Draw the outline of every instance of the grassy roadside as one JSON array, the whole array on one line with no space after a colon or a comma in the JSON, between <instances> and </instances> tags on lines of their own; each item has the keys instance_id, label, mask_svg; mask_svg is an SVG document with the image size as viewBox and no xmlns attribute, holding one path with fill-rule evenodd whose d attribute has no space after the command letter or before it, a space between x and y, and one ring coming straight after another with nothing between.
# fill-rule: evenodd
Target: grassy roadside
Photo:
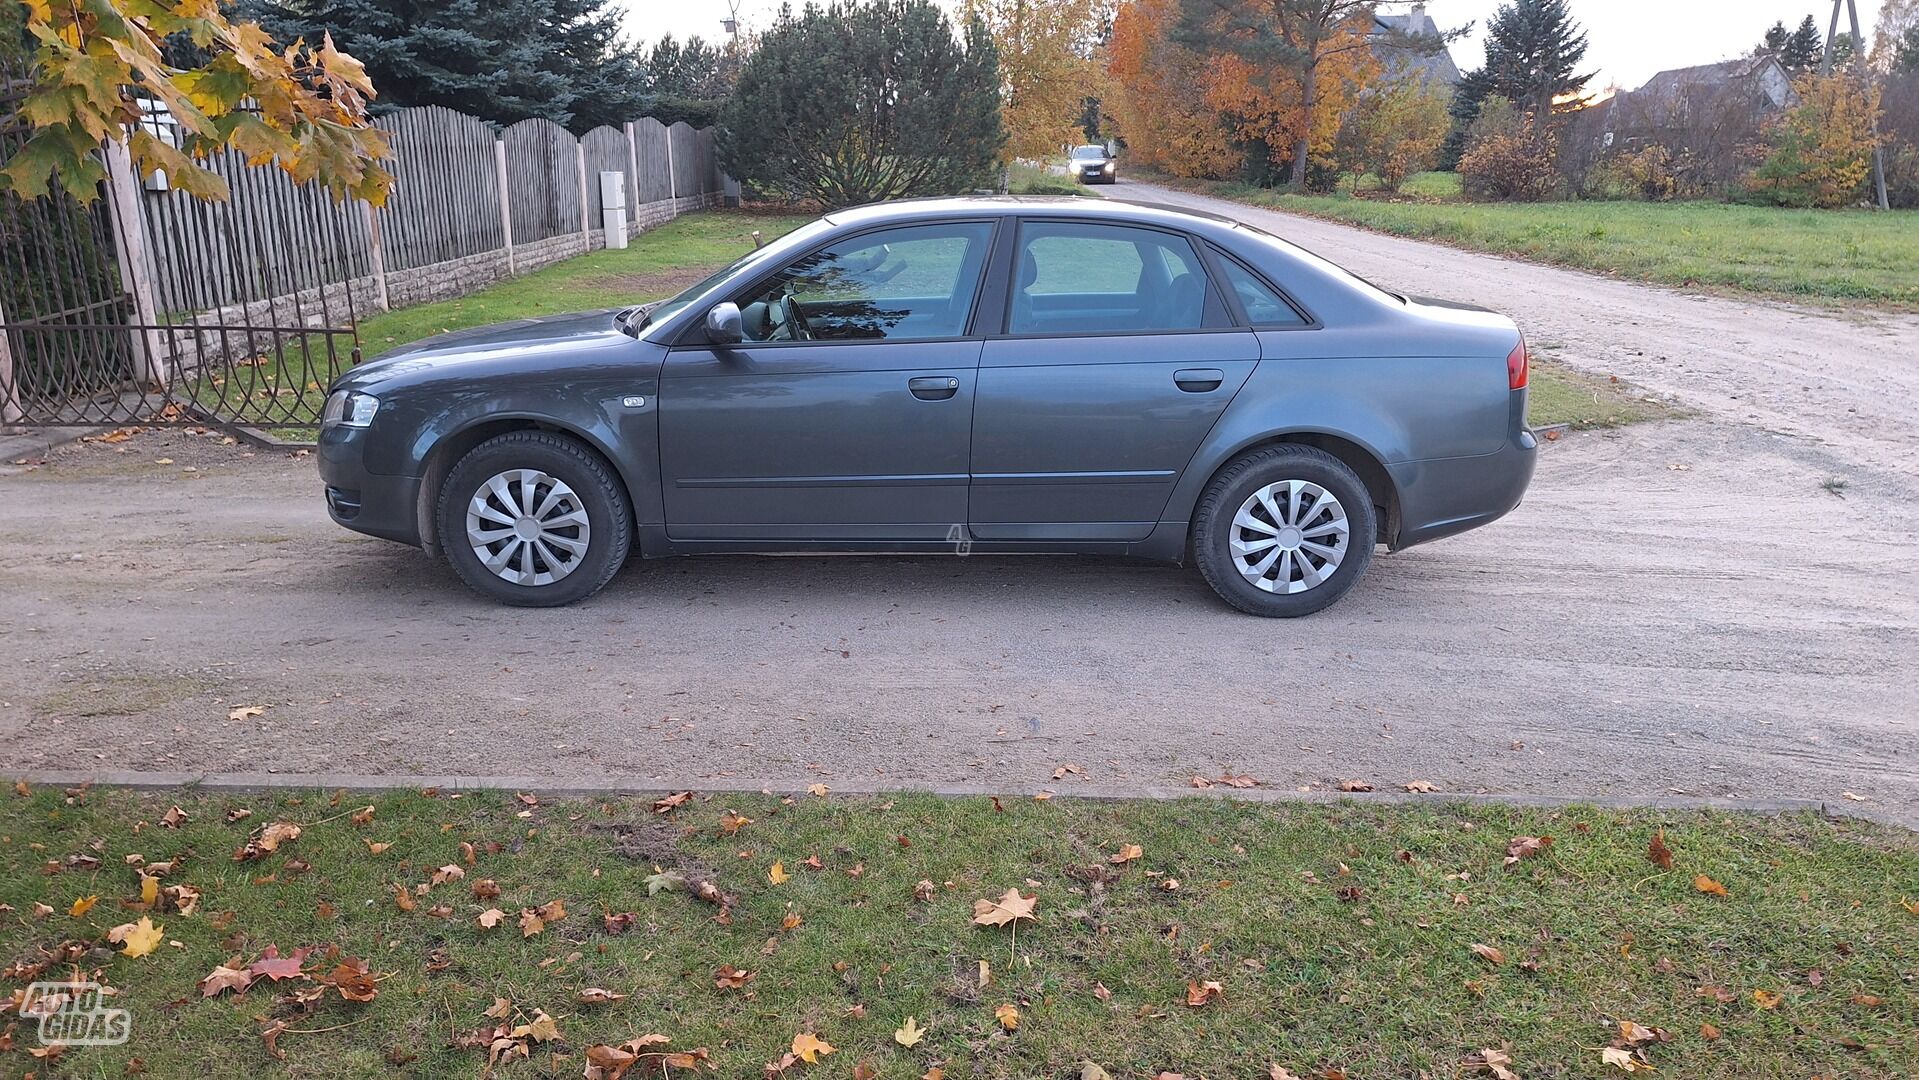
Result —
<instances>
[{"instance_id":1,"label":"grassy roadside","mask_svg":"<svg viewBox=\"0 0 1919 1080\"><path fill-rule=\"evenodd\" d=\"M136 1057L150 1075L477 1076L495 1047L498 1077L579 1076L594 1045L665 1034L667 1051L705 1051L718 1076L754 1077L811 1033L836 1049L781 1076L1075 1078L1090 1059L1121 1080L1173 1072L1199 1080L1265 1077L1274 1063L1307 1077L1481 1076L1490 1049L1522 1076L1610 1076L1606 1048L1686 1078L1906 1077L1917 1069L1919 847L1912 834L1855 821L1573 809L1004 799L697 796L660 814L648 798L547 802L502 794L221 797L37 790L0 804L0 959L13 965L0 987L22 988L45 949L97 970L134 1018L128 1046L73 1049L51 1064L27 1058L35 1030L21 1023L0 1071L119 1076ZM271 946L300 973L206 996L200 980L225 965L233 982ZM161 891L158 911L139 911L140 864L172 863L155 885L198 890L191 915ZM1036 897L1035 920L1004 927L975 925L978 900ZM113 955L104 937L144 916L163 929L148 956ZM277 820L302 823L303 832L253 861L235 861L250 832ZM1516 837L1554 836L1535 856L1502 866ZM669 1059L647 1058L631 1076L691 1076ZM1649 861L1648 845L1662 826L1673 868ZM927 1034L910 1048L894 1036L909 1015ZM490 908L505 914L493 930L476 922Z\"/></svg>"},{"instance_id":2,"label":"grassy roadside","mask_svg":"<svg viewBox=\"0 0 1919 1080\"><path fill-rule=\"evenodd\" d=\"M1390 199L1349 191L1323 196L1301 196L1235 183L1180 180L1154 175L1152 181L1272 209L1307 214L1401 236L1438 241L1475 250L1678 287L1720 289L1775 298L1842 304L1861 302L1896 309L1919 308L1919 211L1793 210L1704 202L1565 201L1534 204L1473 203L1460 200L1456 178L1438 179L1445 174L1421 174L1409 179L1400 198Z\"/></svg>"}]
</instances>

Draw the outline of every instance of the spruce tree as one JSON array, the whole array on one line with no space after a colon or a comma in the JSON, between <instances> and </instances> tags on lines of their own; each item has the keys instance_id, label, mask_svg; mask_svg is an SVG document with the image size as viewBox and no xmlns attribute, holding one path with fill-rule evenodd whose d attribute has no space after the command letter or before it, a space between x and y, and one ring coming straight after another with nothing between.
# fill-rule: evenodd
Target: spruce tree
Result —
<instances>
[{"instance_id":1,"label":"spruce tree","mask_svg":"<svg viewBox=\"0 0 1919 1080\"><path fill-rule=\"evenodd\" d=\"M1776 57L1783 55L1792 34L1781 19L1766 31L1761 44L1755 51L1755 55L1771 54Z\"/></svg>"},{"instance_id":2,"label":"spruce tree","mask_svg":"<svg viewBox=\"0 0 1919 1080\"><path fill-rule=\"evenodd\" d=\"M1819 65L1821 59L1823 40L1811 15L1807 15L1796 30L1792 33L1780 55L1782 66L1795 73L1811 70Z\"/></svg>"},{"instance_id":3,"label":"spruce tree","mask_svg":"<svg viewBox=\"0 0 1919 1080\"><path fill-rule=\"evenodd\" d=\"M1511 0L1502 4L1488 23L1485 64L1461 78L1450 111L1455 125L1442 152L1443 167L1453 168L1464 150L1467 133L1483 102L1491 96L1505 97L1540 118L1551 116L1554 98L1580 90L1594 74L1576 72L1587 51L1587 37L1572 17L1566 0Z\"/></svg>"},{"instance_id":4,"label":"spruce tree","mask_svg":"<svg viewBox=\"0 0 1919 1080\"><path fill-rule=\"evenodd\" d=\"M539 116L581 132L601 124L619 124L641 114L638 62L618 40L619 14L606 0L243 0L238 15L259 20L277 40L317 39L330 32L338 46L364 63L377 91L376 111L423 105L441 105L502 124Z\"/></svg>"}]
</instances>

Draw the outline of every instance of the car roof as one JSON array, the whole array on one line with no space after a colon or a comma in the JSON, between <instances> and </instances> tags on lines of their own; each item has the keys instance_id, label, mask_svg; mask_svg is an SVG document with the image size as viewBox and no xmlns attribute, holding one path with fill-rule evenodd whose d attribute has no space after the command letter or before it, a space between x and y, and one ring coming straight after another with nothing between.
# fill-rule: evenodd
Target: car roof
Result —
<instances>
[{"instance_id":1,"label":"car roof","mask_svg":"<svg viewBox=\"0 0 1919 1080\"><path fill-rule=\"evenodd\" d=\"M1159 204L1074 196L996 195L916 198L864 205L831 212L824 219L836 226L859 226L982 215L1046 217L1065 215L1140 224L1155 224L1178 229L1233 228L1238 224L1229 217L1202 211Z\"/></svg>"}]
</instances>

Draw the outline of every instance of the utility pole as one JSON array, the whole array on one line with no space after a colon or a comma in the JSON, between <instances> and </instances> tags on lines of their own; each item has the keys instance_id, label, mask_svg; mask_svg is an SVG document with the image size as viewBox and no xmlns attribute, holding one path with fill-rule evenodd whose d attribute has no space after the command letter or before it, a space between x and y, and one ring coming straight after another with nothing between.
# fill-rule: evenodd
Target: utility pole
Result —
<instances>
[{"instance_id":1,"label":"utility pole","mask_svg":"<svg viewBox=\"0 0 1919 1080\"><path fill-rule=\"evenodd\" d=\"M1835 0L1825 47L1825 53L1821 68L1821 75L1831 74L1835 60L1835 45L1842 3L1849 15L1852 51L1849 61L1857 61L1861 57L1864 43L1855 0ZM1873 160L1873 172L1877 207L1882 210L1889 210L1889 198L1884 168L1883 149L1880 143L1877 115L1874 116L1871 130L1874 143Z\"/></svg>"}]
</instances>

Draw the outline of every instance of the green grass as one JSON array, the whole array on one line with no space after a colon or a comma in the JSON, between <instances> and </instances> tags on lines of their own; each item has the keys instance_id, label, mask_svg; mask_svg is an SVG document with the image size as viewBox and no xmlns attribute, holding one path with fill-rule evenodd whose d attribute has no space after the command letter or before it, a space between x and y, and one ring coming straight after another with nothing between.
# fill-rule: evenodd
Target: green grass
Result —
<instances>
[{"instance_id":1,"label":"green grass","mask_svg":"<svg viewBox=\"0 0 1919 1080\"><path fill-rule=\"evenodd\" d=\"M1653 420L1672 418L1681 415L1679 411L1635 392L1629 385L1615 379L1590 375L1540 358L1535 346L1529 381L1528 420L1533 427L1543 427L1566 424L1580 430L1617 427Z\"/></svg>"},{"instance_id":2,"label":"green grass","mask_svg":"<svg viewBox=\"0 0 1919 1080\"><path fill-rule=\"evenodd\" d=\"M1919 1067L1919 984L1919 849L1912 834L1856 821L1578 808L1558 812L1489 807L1140 802L963 798L699 797L663 817L638 798L526 805L503 793L376 796L371 822L353 824L354 798L90 792L75 806L51 789L0 804L0 961L31 961L65 942L134 1015L129 1045L70 1050L62 1074L118 1077L136 1056L151 1075L475 1076L485 1051L450 1047L500 997L512 1025L549 1013L564 1036L496 1069L502 1078L580 1076L587 1046L660 1032L677 1048L709 1047L720 1077L755 1077L805 1030L839 1048L823 1065L786 1074L846 1077L860 1061L897 1080L941 1064L949 1077L1068 1078L1089 1058L1124 1079L1170 1070L1206 1080L1264 1077L1271 1062L1311 1077L1337 1067L1356 1077L1452 1076L1483 1047L1509 1051L1520 1076L1603 1077L1599 1054L1627 1019L1671 1032L1643 1053L1667 1076L1701 1078L1911 1077ZM306 979L203 999L197 982L229 957L245 965L267 948L309 948L308 973L363 957L379 981L375 1000L351 1003L329 989L309 1012L279 999ZM140 917L134 856L176 864L161 882L200 888L199 912L157 914L168 942L144 958L109 954L108 929ZM1038 897L1038 921L1012 932L972 925L973 902L1011 888ZM304 834L257 862L234 861L249 828L277 819L303 823ZM734 895L728 913L676 890L649 897L645 879L659 866ZM567 914L533 937L514 929L518 912L560 899ZM34 1029L22 1024L0 1070L33 1071ZM394 898L450 863L465 871L401 909ZM1502 867L1509 839L1553 835L1544 855ZM1663 872L1648 860L1648 842L1662 825L1677 865ZM741 991L717 989L713 972L724 963L756 973ZM930 1033L910 1050L891 1037L908 1014ZM279 1020L285 1064L273 1062L259 1033ZM718 828L726 808L755 819L732 837ZM1189 1007L1188 986L1218 982L1219 998ZM579 1002L589 986L628 995L603 1006ZM482 931L475 916L495 905L508 923ZM1001 1032L995 1009L1017 1007L1018 1032ZM608 933L605 914L636 913L625 933ZM178 829L158 824L176 802L189 816ZM1726 897L1696 890L1700 873L1725 884ZM1144 848L1136 863L1108 861L1127 843ZM481 879L498 882L498 899L475 898ZM99 905L75 918L70 905L93 894ZM1474 953L1475 943L1503 952L1497 966ZM43 871L84 854L99 864ZM768 880L777 859L792 879Z\"/></svg>"},{"instance_id":3,"label":"green grass","mask_svg":"<svg viewBox=\"0 0 1919 1080\"><path fill-rule=\"evenodd\" d=\"M1464 202L1458 198L1457 178L1427 173L1409 178L1399 198L1357 197L1348 192L1324 196L1301 196L1239 184L1180 181L1181 186L1244 202L1354 224L1387 233L1677 287L1716 289L1819 302L1859 302L1905 309L1919 305L1919 211L1795 210L1706 202L1559 201L1533 204Z\"/></svg>"},{"instance_id":4,"label":"green grass","mask_svg":"<svg viewBox=\"0 0 1919 1080\"><path fill-rule=\"evenodd\" d=\"M1029 165L1014 163L1009 168L1008 193L1018 195L1059 195L1093 197L1097 198L1104 197L1088 186L1077 183L1069 177L1055 174L1045 169Z\"/></svg>"}]
</instances>

